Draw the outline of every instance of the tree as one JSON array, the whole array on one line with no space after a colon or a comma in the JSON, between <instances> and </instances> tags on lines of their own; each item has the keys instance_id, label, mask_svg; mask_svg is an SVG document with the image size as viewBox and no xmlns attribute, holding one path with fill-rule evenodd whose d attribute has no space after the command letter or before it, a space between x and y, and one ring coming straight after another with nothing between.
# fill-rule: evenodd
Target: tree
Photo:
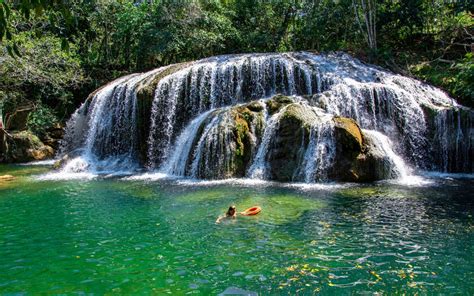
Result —
<instances>
[{"instance_id":1,"label":"tree","mask_svg":"<svg viewBox=\"0 0 474 296\"><path fill-rule=\"evenodd\" d=\"M376 4L376 0L353 0L353 6L356 20L360 28L360 30L364 35L367 41L367 43L372 52L375 53L377 49L376 18L377 9Z\"/></svg>"},{"instance_id":2,"label":"tree","mask_svg":"<svg viewBox=\"0 0 474 296\"><path fill-rule=\"evenodd\" d=\"M56 11L60 13L63 19L58 18L58 16L50 15L48 22L51 27L61 22L61 26L66 28L74 26L75 20L70 8L73 1L65 0L44 0L40 1L34 0L9 1L5 0L0 0L0 42L5 38L10 41L12 41L17 28L12 28L12 20L14 14L12 10L26 19L30 19L32 15L40 16L44 15L44 12L48 10ZM14 42L10 42L6 47L7 51L11 56L16 55L20 55L17 44ZM64 37L61 44L62 48L68 48L68 43Z\"/></svg>"},{"instance_id":3,"label":"tree","mask_svg":"<svg viewBox=\"0 0 474 296\"><path fill-rule=\"evenodd\" d=\"M85 77L73 45L68 52L61 49L61 39L48 34L38 38L31 32L16 33L12 42L17 42L21 44L19 48L20 56L13 57L7 53L6 49L2 48L0 54L0 102L5 112L13 113L18 107L26 105L55 110L64 117L68 107L71 103L72 91L81 87ZM45 110L43 114L53 114Z\"/></svg>"}]
</instances>

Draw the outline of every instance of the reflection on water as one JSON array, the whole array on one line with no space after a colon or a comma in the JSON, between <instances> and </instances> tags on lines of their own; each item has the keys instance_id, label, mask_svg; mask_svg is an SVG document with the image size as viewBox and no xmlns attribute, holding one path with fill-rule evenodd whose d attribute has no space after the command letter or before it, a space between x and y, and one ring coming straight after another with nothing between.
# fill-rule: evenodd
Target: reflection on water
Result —
<instances>
[{"instance_id":1,"label":"reflection on water","mask_svg":"<svg viewBox=\"0 0 474 296\"><path fill-rule=\"evenodd\" d=\"M39 181L30 175L44 172L44 167L19 167L0 167L0 173L8 172L19 177L9 187L0 187L0 293L128 293L183 294L187 293L216 294L242 293L308 295L316 293L331 294L371 293L383 291L387 294L400 293L421 293L468 294L474 290L473 250L474 242L473 200L473 179L430 179L432 183L413 187L390 183L306 186L273 183L253 184L246 182L195 182L187 180L109 178L92 180L56 181ZM242 217L216 225L214 220L231 204L235 204L240 211L253 205L260 205L263 211L255 217Z\"/></svg>"}]
</instances>

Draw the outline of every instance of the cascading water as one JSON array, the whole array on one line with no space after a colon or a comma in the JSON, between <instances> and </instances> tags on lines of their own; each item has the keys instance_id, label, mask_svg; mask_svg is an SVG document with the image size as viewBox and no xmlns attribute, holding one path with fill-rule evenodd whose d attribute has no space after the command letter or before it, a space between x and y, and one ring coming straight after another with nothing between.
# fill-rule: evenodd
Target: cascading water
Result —
<instances>
[{"instance_id":1,"label":"cascading water","mask_svg":"<svg viewBox=\"0 0 474 296\"><path fill-rule=\"evenodd\" d=\"M393 178L397 178L404 179L409 176L409 169L402 158L395 153L392 149L393 145L389 138L381 133L376 131L370 130L364 130L364 134L371 139L373 144L376 148L377 152L385 156L385 160L382 164L386 176Z\"/></svg>"},{"instance_id":2,"label":"cascading water","mask_svg":"<svg viewBox=\"0 0 474 296\"><path fill-rule=\"evenodd\" d=\"M194 119L183 131L179 137L176 142L176 148L168 159L167 163L162 166L161 171L166 174L178 176L184 176L186 172L186 167L188 162L188 158L190 154L194 140L194 136L197 132L201 125L211 112L212 111L208 111L203 113Z\"/></svg>"},{"instance_id":3,"label":"cascading water","mask_svg":"<svg viewBox=\"0 0 474 296\"><path fill-rule=\"evenodd\" d=\"M103 171L121 169L129 170L137 167L137 146L138 142L137 133L137 99L136 88L140 82L160 71L156 70L149 73L127 76L112 82L99 90L74 113L67 125L67 132L61 148L63 153L69 152L78 158L64 169L70 172L82 171L86 168L93 171L98 170Z\"/></svg>"},{"instance_id":4,"label":"cascading water","mask_svg":"<svg viewBox=\"0 0 474 296\"><path fill-rule=\"evenodd\" d=\"M342 147L331 117L340 116L354 119L363 130L361 134L371 142L371 148L386 156L389 170L384 177L390 178L406 175L399 163L407 163L414 168L455 172L473 172L473 111L458 105L442 91L412 79L400 76L360 62L343 53L319 55L306 52L279 54L251 54L214 57L195 62L167 66L147 73L128 76L117 80L100 89L77 110L68 123L61 153L83 159L64 167L72 171L80 170L112 171L125 168L132 170L143 168L171 175L216 179L239 176L243 177L273 179L279 164L285 156L278 145L292 142L281 138L280 121L288 120L287 107L270 98L277 94L300 97L291 103L314 113L312 121L293 127L301 147L291 153L287 175L291 173L290 179L311 182L331 179L334 174L334 162L340 162ZM362 166L346 159L344 163L356 169ZM286 137L291 136L291 131L285 130ZM366 153L363 146L358 153Z\"/></svg>"},{"instance_id":5,"label":"cascading water","mask_svg":"<svg viewBox=\"0 0 474 296\"><path fill-rule=\"evenodd\" d=\"M474 145L473 141L474 137L474 129L472 128L474 117L470 111L464 108L458 108L451 109L443 109L438 112L434 120L435 138L437 145L433 147L435 157L432 161L436 164L434 168L440 168L445 172L470 172L474 171L473 154L472 150Z\"/></svg>"},{"instance_id":6,"label":"cascading water","mask_svg":"<svg viewBox=\"0 0 474 296\"><path fill-rule=\"evenodd\" d=\"M149 166L153 168L159 167L169 156L172 144L180 130L195 116L207 110L232 105L270 96L277 93L289 95L298 94L312 94L315 87L315 71L302 60L297 60L289 54L277 55L231 56L211 58L191 65L164 78L157 85L152 110L148 154Z\"/></svg>"},{"instance_id":7,"label":"cascading water","mask_svg":"<svg viewBox=\"0 0 474 296\"><path fill-rule=\"evenodd\" d=\"M311 128L309 136L310 138L309 144L304 155L301 167L305 182L310 183L316 180L320 180L324 181L328 180L327 172L333 163L335 154L334 126L328 121L326 122L317 124Z\"/></svg>"},{"instance_id":8,"label":"cascading water","mask_svg":"<svg viewBox=\"0 0 474 296\"><path fill-rule=\"evenodd\" d=\"M267 172L268 168L268 164L266 158L270 149L271 140L274 137L279 120L285 110L285 107L277 113L271 116L270 117L266 111L265 114L265 126L263 136L257 152L249 169L247 175L249 178L260 179L266 179L268 176Z\"/></svg>"}]
</instances>

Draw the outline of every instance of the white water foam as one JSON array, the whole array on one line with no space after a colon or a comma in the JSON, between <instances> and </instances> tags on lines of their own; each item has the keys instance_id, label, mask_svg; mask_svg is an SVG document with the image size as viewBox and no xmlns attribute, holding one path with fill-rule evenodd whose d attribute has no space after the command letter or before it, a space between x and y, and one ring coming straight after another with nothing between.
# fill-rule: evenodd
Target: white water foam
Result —
<instances>
[{"instance_id":1,"label":"white water foam","mask_svg":"<svg viewBox=\"0 0 474 296\"><path fill-rule=\"evenodd\" d=\"M378 150L386 157L390 164L390 169L391 171L389 175L395 178L403 180L410 176L411 170L406 164L404 160L392 150L393 145L391 141L388 137L377 131L369 130L363 130L364 135L368 136L372 139L373 143Z\"/></svg>"},{"instance_id":2,"label":"white water foam","mask_svg":"<svg viewBox=\"0 0 474 296\"><path fill-rule=\"evenodd\" d=\"M147 146L141 148L137 140L139 132L137 118L137 89L142 85L148 85L157 75L174 66L163 67L147 73L127 76L112 82L101 89L76 112L68 125L70 148L62 152L72 154L81 148L84 160L106 159L99 169L93 162L83 169L95 175L113 171L123 172L124 158L128 159L129 172L144 164L139 163L138 154L146 150L150 169L160 168L161 173L183 176L188 175L201 178L228 177L232 164L228 157L229 151L227 139L231 132L217 133L220 128L230 129L226 124L229 116L207 123L196 147L192 147L194 142L188 139L195 137L206 116L202 114L208 110L236 105L281 93L285 95L303 95L309 104L322 108L329 114L354 118L362 128L376 131L382 134L373 136L381 153L385 155L393 167L391 174L407 184L415 184L423 181L415 180L406 162L416 168L452 171L472 171L471 159L472 147L468 131L472 124L457 111L458 105L442 91L410 78L400 76L363 63L345 54L336 53L318 55L307 52L278 54L255 54L233 55L214 57L186 64L175 65L177 70L161 78L156 86L150 118L140 119L151 123ZM263 179L267 178L267 157L275 123L270 117L256 152L251 155L253 161L247 171L247 177ZM331 155L320 140L315 138L311 143L308 156L315 156L301 168L297 179L312 182L326 179L323 174L319 179L317 168L325 166L324 161L327 155ZM435 125L436 142L442 143L438 149L432 149L430 143L434 141L428 128ZM426 112L427 108L436 114L437 120L430 122ZM390 135L392 142L387 139L382 135Z\"/></svg>"},{"instance_id":3,"label":"white water foam","mask_svg":"<svg viewBox=\"0 0 474 296\"><path fill-rule=\"evenodd\" d=\"M56 159L47 159L49 160L34 161L23 163L22 163L18 165L25 166L49 166L54 165L54 164L56 161Z\"/></svg>"}]
</instances>

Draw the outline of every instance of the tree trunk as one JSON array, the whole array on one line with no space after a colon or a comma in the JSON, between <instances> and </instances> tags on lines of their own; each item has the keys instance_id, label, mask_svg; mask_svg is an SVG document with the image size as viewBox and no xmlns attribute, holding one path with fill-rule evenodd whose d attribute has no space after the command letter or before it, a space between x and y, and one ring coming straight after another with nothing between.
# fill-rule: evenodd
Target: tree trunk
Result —
<instances>
[{"instance_id":1,"label":"tree trunk","mask_svg":"<svg viewBox=\"0 0 474 296\"><path fill-rule=\"evenodd\" d=\"M376 35L376 0L353 0L353 6L356 20L362 33L367 41L368 46L372 52L375 52L377 48Z\"/></svg>"}]
</instances>

